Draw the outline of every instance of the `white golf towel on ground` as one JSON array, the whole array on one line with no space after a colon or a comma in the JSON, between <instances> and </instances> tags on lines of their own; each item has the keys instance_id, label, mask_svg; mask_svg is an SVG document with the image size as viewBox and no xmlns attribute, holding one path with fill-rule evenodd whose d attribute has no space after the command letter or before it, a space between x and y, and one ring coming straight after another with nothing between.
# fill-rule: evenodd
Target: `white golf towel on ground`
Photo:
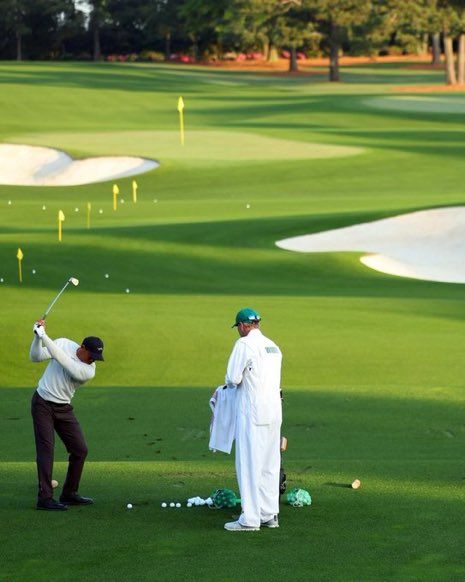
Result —
<instances>
[{"instance_id":1,"label":"white golf towel on ground","mask_svg":"<svg viewBox=\"0 0 465 582\"><path fill-rule=\"evenodd\" d=\"M223 452L230 454L235 436L236 428L236 397L237 393L236 388L226 388L223 386L219 386L210 400L210 405L213 414L210 429L210 439L209 446L210 450Z\"/></svg>"}]
</instances>

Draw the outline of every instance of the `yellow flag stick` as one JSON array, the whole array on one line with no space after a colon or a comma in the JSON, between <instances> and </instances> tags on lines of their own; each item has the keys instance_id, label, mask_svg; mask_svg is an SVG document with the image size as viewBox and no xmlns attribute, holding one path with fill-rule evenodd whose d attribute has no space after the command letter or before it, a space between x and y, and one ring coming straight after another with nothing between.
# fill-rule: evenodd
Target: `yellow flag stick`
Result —
<instances>
[{"instance_id":1,"label":"yellow flag stick","mask_svg":"<svg viewBox=\"0 0 465 582\"><path fill-rule=\"evenodd\" d=\"M184 145L184 115L183 113L185 105L182 97L179 97L178 102L177 109L179 113L180 119L180 133L181 145L185 146Z\"/></svg>"},{"instance_id":2,"label":"yellow flag stick","mask_svg":"<svg viewBox=\"0 0 465 582\"><path fill-rule=\"evenodd\" d=\"M18 260L19 278L19 283L22 283L22 264L23 256L24 256L22 251L21 248L18 248L17 254L16 256Z\"/></svg>"},{"instance_id":3,"label":"yellow flag stick","mask_svg":"<svg viewBox=\"0 0 465 582\"><path fill-rule=\"evenodd\" d=\"M91 211L91 204L89 201L87 204L87 229L90 229L90 225Z\"/></svg>"},{"instance_id":4,"label":"yellow flag stick","mask_svg":"<svg viewBox=\"0 0 465 582\"><path fill-rule=\"evenodd\" d=\"M113 186L113 210L116 211L117 209L117 197L119 193L119 189L116 183Z\"/></svg>"},{"instance_id":5,"label":"yellow flag stick","mask_svg":"<svg viewBox=\"0 0 465 582\"><path fill-rule=\"evenodd\" d=\"M136 181L134 179L132 182L132 186L133 202L136 203L137 201L137 193L138 185Z\"/></svg>"},{"instance_id":6,"label":"yellow flag stick","mask_svg":"<svg viewBox=\"0 0 465 582\"><path fill-rule=\"evenodd\" d=\"M65 215L64 215L63 211L59 210L58 215L58 239L60 243L62 240L62 223L65 219Z\"/></svg>"}]
</instances>

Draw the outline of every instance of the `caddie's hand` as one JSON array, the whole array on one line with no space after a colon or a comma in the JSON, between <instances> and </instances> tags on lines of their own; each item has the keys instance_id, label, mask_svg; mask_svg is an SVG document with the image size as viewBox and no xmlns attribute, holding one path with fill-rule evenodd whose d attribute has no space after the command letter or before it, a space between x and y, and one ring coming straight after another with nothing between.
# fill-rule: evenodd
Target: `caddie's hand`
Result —
<instances>
[{"instance_id":1,"label":"caddie's hand","mask_svg":"<svg viewBox=\"0 0 465 582\"><path fill-rule=\"evenodd\" d=\"M41 338L44 336L45 332L45 326L43 325L43 321L41 324L39 320L38 322L34 323L33 330L34 333L40 338Z\"/></svg>"}]
</instances>

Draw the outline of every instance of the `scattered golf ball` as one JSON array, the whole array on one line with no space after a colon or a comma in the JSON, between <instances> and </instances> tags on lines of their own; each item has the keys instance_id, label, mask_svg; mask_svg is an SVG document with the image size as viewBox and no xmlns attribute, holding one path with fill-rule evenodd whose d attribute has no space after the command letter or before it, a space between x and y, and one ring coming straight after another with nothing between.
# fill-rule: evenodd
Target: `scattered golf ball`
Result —
<instances>
[{"instance_id":1,"label":"scattered golf ball","mask_svg":"<svg viewBox=\"0 0 465 582\"><path fill-rule=\"evenodd\" d=\"M352 489L356 489L360 488L361 484L360 480L359 479L355 479L352 483L351 485Z\"/></svg>"},{"instance_id":2,"label":"scattered golf ball","mask_svg":"<svg viewBox=\"0 0 465 582\"><path fill-rule=\"evenodd\" d=\"M127 509L132 509L133 507L134 506L130 503L127 504Z\"/></svg>"},{"instance_id":3,"label":"scattered golf ball","mask_svg":"<svg viewBox=\"0 0 465 582\"><path fill-rule=\"evenodd\" d=\"M187 505L188 508L191 508L192 507L192 503L188 502Z\"/></svg>"},{"instance_id":4,"label":"scattered golf ball","mask_svg":"<svg viewBox=\"0 0 465 582\"><path fill-rule=\"evenodd\" d=\"M58 485L59 484L58 481L57 481L53 479L51 481L52 488L56 488Z\"/></svg>"},{"instance_id":5,"label":"scattered golf ball","mask_svg":"<svg viewBox=\"0 0 465 582\"><path fill-rule=\"evenodd\" d=\"M171 507L175 507L175 503L174 502L170 502L169 506Z\"/></svg>"},{"instance_id":6,"label":"scattered golf ball","mask_svg":"<svg viewBox=\"0 0 465 582\"><path fill-rule=\"evenodd\" d=\"M0 283L3 283L4 281L4 279L2 278L0 278Z\"/></svg>"},{"instance_id":7,"label":"scattered golf ball","mask_svg":"<svg viewBox=\"0 0 465 582\"><path fill-rule=\"evenodd\" d=\"M32 274L36 274L36 270L34 269L32 269Z\"/></svg>"},{"instance_id":8,"label":"scattered golf ball","mask_svg":"<svg viewBox=\"0 0 465 582\"><path fill-rule=\"evenodd\" d=\"M181 503L177 502L179 503L176 503L176 508L180 508L181 507Z\"/></svg>"},{"instance_id":9,"label":"scattered golf ball","mask_svg":"<svg viewBox=\"0 0 465 582\"><path fill-rule=\"evenodd\" d=\"M99 209L99 214L103 214L103 209Z\"/></svg>"},{"instance_id":10,"label":"scattered golf ball","mask_svg":"<svg viewBox=\"0 0 465 582\"><path fill-rule=\"evenodd\" d=\"M153 202L156 203L158 202L158 199L153 199Z\"/></svg>"},{"instance_id":11,"label":"scattered golf ball","mask_svg":"<svg viewBox=\"0 0 465 582\"><path fill-rule=\"evenodd\" d=\"M250 204L247 204L246 207L248 210L250 208Z\"/></svg>"},{"instance_id":12,"label":"scattered golf ball","mask_svg":"<svg viewBox=\"0 0 465 582\"><path fill-rule=\"evenodd\" d=\"M109 274L107 274L109 273L105 274L105 278L109 279L107 278L109 278Z\"/></svg>"},{"instance_id":13,"label":"scattered golf ball","mask_svg":"<svg viewBox=\"0 0 465 582\"><path fill-rule=\"evenodd\" d=\"M12 203L12 202L10 199L8 202L8 205L11 205Z\"/></svg>"},{"instance_id":14,"label":"scattered golf ball","mask_svg":"<svg viewBox=\"0 0 465 582\"><path fill-rule=\"evenodd\" d=\"M125 292L128 293L130 293L130 289L128 288L126 288Z\"/></svg>"},{"instance_id":15,"label":"scattered golf ball","mask_svg":"<svg viewBox=\"0 0 465 582\"><path fill-rule=\"evenodd\" d=\"M161 503L161 507L164 508L168 507L167 506L167 504L168 503L165 502Z\"/></svg>"},{"instance_id":16,"label":"scattered golf ball","mask_svg":"<svg viewBox=\"0 0 465 582\"><path fill-rule=\"evenodd\" d=\"M119 201L123 204L126 202L124 201L126 200L122 199Z\"/></svg>"},{"instance_id":17,"label":"scattered golf ball","mask_svg":"<svg viewBox=\"0 0 465 582\"><path fill-rule=\"evenodd\" d=\"M75 209L75 212L79 212L79 208L77 206Z\"/></svg>"},{"instance_id":18,"label":"scattered golf ball","mask_svg":"<svg viewBox=\"0 0 465 582\"><path fill-rule=\"evenodd\" d=\"M46 210L46 205L43 205L42 208L42 210Z\"/></svg>"}]
</instances>

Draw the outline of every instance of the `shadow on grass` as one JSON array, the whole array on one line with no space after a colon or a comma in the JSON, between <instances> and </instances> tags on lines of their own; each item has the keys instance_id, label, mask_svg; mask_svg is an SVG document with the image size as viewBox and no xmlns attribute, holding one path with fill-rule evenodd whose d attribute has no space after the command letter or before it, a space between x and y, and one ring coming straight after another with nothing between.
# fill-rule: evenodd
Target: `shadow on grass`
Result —
<instances>
[{"instance_id":1,"label":"shadow on grass","mask_svg":"<svg viewBox=\"0 0 465 582\"><path fill-rule=\"evenodd\" d=\"M285 393L283 433L289 438L289 448L285 455L286 461L303 463L307 468L319 460L357 461L382 459L386 462L399 461L458 460L462 458L465 444L465 427L462 408L454 401L412 397L401 398L380 394L378 390L369 395L342 391L337 392L313 390L309 392L289 390ZM212 390L208 388L115 387L85 389L74 401L76 415L80 420L89 443L91 461L211 461L216 458L229 458L222 455L212 455L208 448L210 413L208 402ZM32 389L1 389L0 394L0 458L4 461L32 461L34 457L33 437L29 409ZM57 460L66 460L63 447L59 444Z\"/></svg>"}]
</instances>

